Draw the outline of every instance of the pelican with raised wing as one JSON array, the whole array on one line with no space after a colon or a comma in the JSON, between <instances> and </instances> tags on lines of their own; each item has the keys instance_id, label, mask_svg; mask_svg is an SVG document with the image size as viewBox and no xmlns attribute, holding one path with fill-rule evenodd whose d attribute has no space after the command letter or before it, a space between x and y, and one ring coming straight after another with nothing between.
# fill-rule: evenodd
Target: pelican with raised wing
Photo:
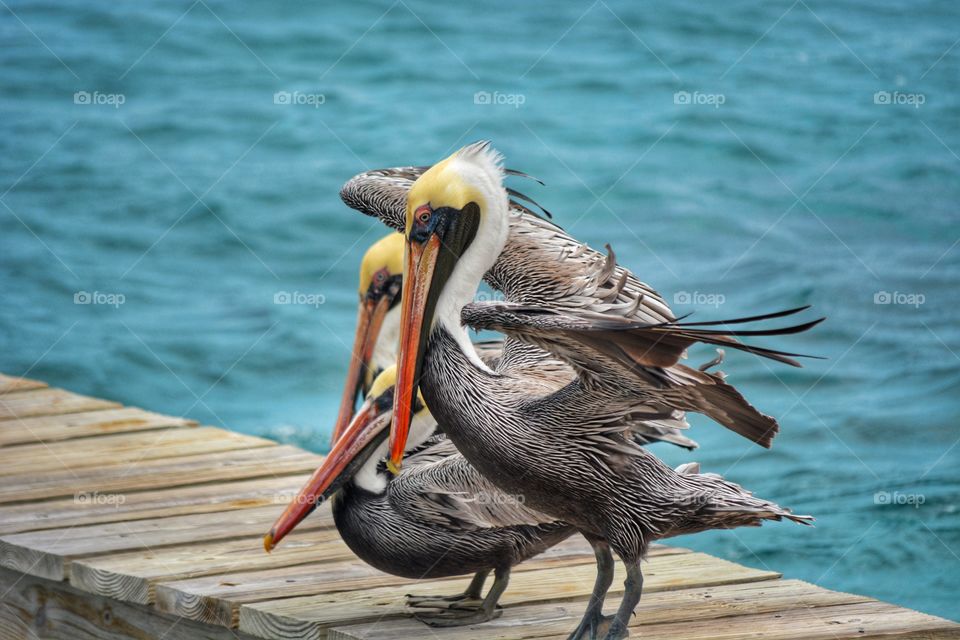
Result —
<instances>
[{"instance_id":1,"label":"pelican with raised wing","mask_svg":"<svg viewBox=\"0 0 960 640\"><path fill-rule=\"evenodd\" d=\"M600 313L609 323L619 319L627 322L651 324L676 322L676 318L660 294L618 263L610 247L605 255L580 242L523 204L539 205L515 190L499 187L508 198L505 224L500 231L505 235L503 247L484 275L486 282L511 302L548 307L580 315L589 312ZM672 406L682 410L702 413L764 447L770 446L779 429L776 419L757 411L722 375L676 363L668 367L636 363L630 366L634 376L641 376L647 385L670 395ZM352 178L341 189L341 197L347 205L367 215L377 217L389 227L404 232L407 220L407 197L412 185L431 167L411 166L367 171ZM721 346L745 349L731 335L714 335L707 338ZM759 354L792 363L789 354L757 349ZM506 175L529 177L524 173L507 169Z\"/></svg>"},{"instance_id":2,"label":"pelican with raised wing","mask_svg":"<svg viewBox=\"0 0 960 640\"><path fill-rule=\"evenodd\" d=\"M467 146L421 174L408 192L404 225L406 241L399 358L390 451L392 468L398 470L409 434L417 388L457 449L474 467L507 494L524 496L528 506L575 526L593 545L598 559L598 576L585 616L571 638L594 637L609 623L606 639L626 638L628 620L640 598L643 582L640 563L653 540L710 529L760 524L764 519L808 521L715 475L674 471L634 441L622 420L641 399L674 407L686 399L669 395L676 387L651 381L676 365L686 348L697 341L731 346L786 361L788 354L740 344L734 336L786 333L807 329L812 323L776 330L734 332L681 323L662 314L652 322L571 304L548 308L516 303L472 304L479 283L503 253L512 229L501 157L484 142ZM506 358L492 370L476 353L461 320L472 318L552 350L577 370L577 378L558 391L542 392ZM627 568L626 592L615 616L609 621L602 616L603 600L612 580L612 548ZM632 299L630 312L645 304ZM736 420L728 418L726 422L736 430Z\"/></svg>"}]
</instances>

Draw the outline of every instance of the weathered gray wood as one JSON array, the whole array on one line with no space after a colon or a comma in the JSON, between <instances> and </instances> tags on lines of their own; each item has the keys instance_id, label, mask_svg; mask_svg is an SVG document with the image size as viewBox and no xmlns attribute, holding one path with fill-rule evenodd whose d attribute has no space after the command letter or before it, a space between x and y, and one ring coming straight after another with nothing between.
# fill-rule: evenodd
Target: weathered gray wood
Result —
<instances>
[{"instance_id":1,"label":"weathered gray wood","mask_svg":"<svg viewBox=\"0 0 960 640\"><path fill-rule=\"evenodd\" d=\"M634 618L631 624L632 633L646 640L730 640L735 638L773 640L840 640L860 638L882 638L886 640L943 640L960 638L960 625L915 611L876 601L855 604L810 608L798 608L772 613L726 617L721 620L689 621L647 625ZM548 636L545 640L564 640L567 635Z\"/></svg>"},{"instance_id":2,"label":"weathered gray wood","mask_svg":"<svg viewBox=\"0 0 960 640\"><path fill-rule=\"evenodd\" d=\"M382 573L352 557L348 562L291 566L262 571L237 572L156 584L156 604L160 610L208 623L236 627L240 606L247 603L280 598L346 591L357 591L395 585L405 585L407 589L417 590L420 582ZM559 545L534 561L517 566L515 572L582 565L595 566L595 556L589 545L578 536L571 544ZM652 555L663 555L689 552L684 549L657 547ZM463 585L455 584L448 587L449 594L463 590ZM469 576L446 578L453 581L464 582Z\"/></svg>"},{"instance_id":3,"label":"weathered gray wood","mask_svg":"<svg viewBox=\"0 0 960 640\"><path fill-rule=\"evenodd\" d=\"M0 640L254 640L250 636L223 628L206 625L164 614L148 607L124 603L81 592L64 583L58 583L0 568Z\"/></svg>"},{"instance_id":4,"label":"weathered gray wood","mask_svg":"<svg viewBox=\"0 0 960 640\"><path fill-rule=\"evenodd\" d=\"M403 587L384 587L364 590L251 603L240 607L239 628L244 632L268 638L323 638L330 627L405 616L404 595L411 589ZM651 592L776 579L780 574L746 567L698 553L651 557L644 570L646 592ZM506 607L542 602L584 599L591 593L595 572L593 564L520 572L512 576L510 586L500 602ZM443 595L451 589L448 581L425 581L415 586L418 594ZM621 592L625 573L619 563L610 594Z\"/></svg>"},{"instance_id":5,"label":"weathered gray wood","mask_svg":"<svg viewBox=\"0 0 960 640\"><path fill-rule=\"evenodd\" d=\"M0 425L0 447L45 442L49 443L65 440L118 433L153 430L152 429L196 426L196 421L149 412L135 407L118 408L59 415L30 417L3 421Z\"/></svg>"},{"instance_id":6,"label":"weathered gray wood","mask_svg":"<svg viewBox=\"0 0 960 640\"><path fill-rule=\"evenodd\" d=\"M50 470L76 470L114 465L129 464L129 473L135 473L137 465L148 460L185 457L198 454L276 446L273 441L232 432L215 427L198 427L191 429L172 428L155 431L105 435L100 437L49 443L28 444L0 449L0 477L6 482L6 476L41 475Z\"/></svg>"},{"instance_id":7,"label":"weathered gray wood","mask_svg":"<svg viewBox=\"0 0 960 640\"><path fill-rule=\"evenodd\" d=\"M149 491L126 492L121 503L116 500L99 500L96 495L82 494L80 501L75 497L35 502L0 505L0 535L21 532L84 525L210 512L220 512L286 503L310 476L299 474L294 476L273 477L178 487Z\"/></svg>"},{"instance_id":8,"label":"weathered gray wood","mask_svg":"<svg viewBox=\"0 0 960 640\"><path fill-rule=\"evenodd\" d=\"M265 534L283 509L283 505L273 505L222 513L208 513L87 526L19 533L0 537L0 566L54 580L66 579L69 562L76 557L136 549L146 552L156 547L187 544L200 541L249 537L259 539ZM328 529L333 525L329 509L322 507L309 519L302 524L303 530ZM334 536L335 530L313 535Z\"/></svg>"},{"instance_id":9,"label":"weathered gray wood","mask_svg":"<svg viewBox=\"0 0 960 640\"><path fill-rule=\"evenodd\" d=\"M20 391L46 388L48 385L44 382L16 376L11 376L0 373L0 394L5 394Z\"/></svg>"},{"instance_id":10,"label":"weathered gray wood","mask_svg":"<svg viewBox=\"0 0 960 640\"><path fill-rule=\"evenodd\" d=\"M94 398L73 393L65 390L44 388L40 389L19 391L0 395L0 421L44 415L55 415L121 407L119 403Z\"/></svg>"},{"instance_id":11,"label":"weathered gray wood","mask_svg":"<svg viewBox=\"0 0 960 640\"><path fill-rule=\"evenodd\" d=\"M284 540L282 545L268 555L263 549L261 539L252 537L235 540L225 540L173 547L154 548L147 552L135 551L74 560L71 565L70 580L77 588L127 601L145 604L155 602L154 587L161 582L187 579L210 575L223 575L237 572L273 569L286 566L309 564L313 566L328 562L337 562L356 558L349 548L336 536L314 535L313 531L297 529Z\"/></svg>"},{"instance_id":12,"label":"weathered gray wood","mask_svg":"<svg viewBox=\"0 0 960 640\"><path fill-rule=\"evenodd\" d=\"M645 593L636 611L637 624L649 625L691 620L711 620L730 616L780 612L785 610L859 603L872 601L866 597L830 591L797 580L771 580L759 582ZM517 640L547 637L570 632L577 625L586 605L586 599L569 602L521 606L507 610L502 617L484 624L444 630L443 640L470 640L477 637ZM385 640L423 637L424 624L410 617L383 624L377 621L331 630L329 638L340 640Z\"/></svg>"},{"instance_id":13,"label":"weathered gray wood","mask_svg":"<svg viewBox=\"0 0 960 640\"><path fill-rule=\"evenodd\" d=\"M94 468L52 471L42 474L5 478L0 485L0 503L72 496L81 493L95 493L109 494L232 480L288 475L313 471L322 461L321 457L291 446L280 445L271 447L145 461L137 464L135 473L131 473L129 462Z\"/></svg>"}]
</instances>

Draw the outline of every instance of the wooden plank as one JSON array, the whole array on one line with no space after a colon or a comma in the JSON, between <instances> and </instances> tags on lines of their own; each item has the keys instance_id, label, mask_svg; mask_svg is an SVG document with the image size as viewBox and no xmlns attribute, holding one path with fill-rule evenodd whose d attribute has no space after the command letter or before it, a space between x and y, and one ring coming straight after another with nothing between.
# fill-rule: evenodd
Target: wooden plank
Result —
<instances>
[{"instance_id":1,"label":"wooden plank","mask_svg":"<svg viewBox=\"0 0 960 640\"><path fill-rule=\"evenodd\" d=\"M922 640L940 640L960 638L960 625L943 619L878 601L868 601L863 603L825 607L799 608L773 613L737 616L715 620L685 621L660 624L644 624L636 616L630 624L632 636L640 635L644 640L729 640L738 638L764 640L838 640L858 638L870 638ZM545 638L545 640L563 640L568 636L564 634Z\"/></svg>"},{"instance_id":2,"label":"wooden plank","mask_svg":"<svg viewBox=\"0 0 960 640\"><path fill-rule=\"evenodd\" d=\"M123 494L123 500L98 499L98 495L84 494L78 501L77 497L0 506L0 535L21 532L85 525L211 512L221 512L277 504L285 504L306 481L310 475L274 477L232 482L179 487L153 491L131 492Z\"/></svg>"},{"instance_id":3,"label":"wooden plank","mask_svg":"<svg viewBox=\"0 0 960 640\"><path fill-rule=\"evenodd\" d=\"M330 627L403 617L405 613L404 594L410 590L403 587L386 587L358 591L274 600L243 605L240 610L239 630L266 638L323 638ZM670 590L777 579L780 574L741 566L700 553L651 557L645 566L645 591L649 593ZM583 599L591 594L596 568L592 565L575 566L522 572L512 576L511 583L501 602L506 607L542 602ZM417 594L444 595L451 589L448 581L430 581L417 584ZM611 594L621 592L625 574L619 562Z\"/></svg>"},{"instance_id":4,"label":"wooden plank","mask_svg":"<svg viewBox=\"0 0 960 640\"><path fill-rule=\"evenodd\" d=\"M120 407L119 403L108 401L73 393L62 389L47 389L42 389L22 391L0 395L0 421L44 415L56 415Z\"/></svg>"},{"instance_id":5,"label":"wooden plank","mask_svg":"<svg viewBox=\"0 0 960 640\"><path fill-rule=\"evenodd\" d=\"M299 528L270 554L264 552L261 538L252 537L235 540L227 540L114 554L73 560L70 569L70 581L76 588L122 600L146 604L154 602L155 587L159 582L193 578L210 575L305 564L343 561L356 558L338 536L323 537Z\"/></svg>"},{"instance_id":6,"label":"wooden plank","mask_svg":"<svg viewBox=\"0 0 960 640\"><path fill-rule=\"evenodd\" d=\"M13 392L46 388L48 386L45 382L16 376L11 376L0 373L0 394L5 394Z\"/></svg>"},{"instance_id":7,"label":"wooden plank","mask_svg":"<svg viewBox=\"0 0 960 640\"><path fill-rule=\"evenodd\" d=\"M249 636L220 627L205 625L167 615L148 607L118 602L78 591L67 584L54 582L0 568L0 638L7 640L45 639L50 640L254 640Z\"/></svg>"},{"instance_id":8,"label":"wooden plank","mask_svg":"<svg viewBox=\"0 0 960 640\"><path fill-rule=\"evenodd\" d=\"M644 626L691 620L712 620L734 616L779 612L792 609L831 606L869 602L871 598L831 591L798 580L772 580L766 581L671 591L645 593L636 611L635 619ZM471 640L477 637L523 640L554 636L571 632L577 625L585 609L586 600L516 607L506 611L503 616L487 623L443 630L443 640ZM386 640L424 637L425 625L411 617L392 621L386 625L373 622L333 629L327 637L338 640ZM615 612L616 598L609 598L606 609Z\"/></svg>"},{"instance_id":9,"label":"wooden plank","mask_svg":"<svg viewBox=\"0 0 960 640\"><path fill-rule=\"evenodd\" d=\"M39 416L3 421L0 425L0 447L41 442L51 442L117 433L151 430L161 428L196 426L196 421L149 412L135 407L122 407L122 408L83 412L58 416Z\"/></svg>"},{"instance_id":10,"label":"wooden plank","mask_svg":"<svg viewBox=\"0 0 960 640\"><path fill-rule=\"evenodd\" d=\"M130 473L130 464L124 463L96 468L51 471L43 474L5 478L0 485L0 503L17 502L75 495L78 491L104 494L156 489L210 482L225 482L231 480L279 476L313 471L322 461L321 457L291 446L278 446L190 456L182 458L147 460L136 465L136 473Z\"/></svg>"},{"instance_id":11,"label":"wooden plank","mask_svg":"<svg viewBox=\"0 0 960 640\"><path fill-rule=\"evenodd\" d=\"M198 541L249 537L259 539L265 534L282 511L283 504L234 511L227 514L209 513L121 522L20 533L0 537L0 566L54 580L66 579L70 561L76 557L138 549L147 551L155 547L186 544ZM332 517L329 508L320 508L310 519L301 524L304 531L332 527ZM321 534L330 537L337 535L335 530Z\"/></svg>"},{"instance_id":12,"label":"wooden plank","mask_svg":"<svg viewBox=\"0 0 960 640\"><path fill-rule=\"evenodd\" d=\"M301 565L262 571L228 573L172 582L161 583L156 586L156 603L160 610L208 623L234 627L237 623L240 606L247 603L280 598L365 589L395 585L405 585L411 589L418 589L420 581L402 578L381 572L351 557L349 562ZM522 564L515 568L515 572L580 565L595 565L595 556L589 545L577 535L544 553L535 560ZM690 552L680 548L658 547L653 554L662 555ZM463 589L463 585L447 586L448 594ZM445 579L465 582L465 576L455 576Z\"/></svg>"},{"instance_id":13,"label":"wooden plank","mask_svg":"<svg viewBox=\"0 0 960 640\"><path fill-rule=\"evenodd\" d=\"M158 431L117 434L56 443L44 443L24 445L0 450L0 477L9 476L42 474L50 470L77 470L89 467L100 467L125 463L131 466L131 470L140 463L151 459L174 458L206 453L275 446L274 442L266 439L241 434L214 427L199 427L192 429L166 429Z\"/></svg>"}]
</instances>

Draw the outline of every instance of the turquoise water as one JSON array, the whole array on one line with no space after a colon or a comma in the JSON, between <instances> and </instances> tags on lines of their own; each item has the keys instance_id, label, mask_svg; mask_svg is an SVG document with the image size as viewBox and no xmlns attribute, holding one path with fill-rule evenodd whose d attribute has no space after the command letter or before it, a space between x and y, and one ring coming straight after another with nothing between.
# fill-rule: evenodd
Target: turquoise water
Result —
<instances>
[{"instance_id":1,"label":"turquoise water","mask_svg":"<svg viewBox=\"0 0 960 640\"><path fill-rule=\"evenodd\" d=\"M515 167L540 176L548 186L520 185L555 213L558 223L597 247L610 240L621 260L685 311L705 320L808 303L830 319L813 333L777 344L829 357L796 371L732 354L723 368L756 404L780 418L784 430L770 453L700 419L691 434L703 444L695 459L766 496L818 517L816 530L783 525L685 538L682 544L837 589L855 591L957 619L960 587L960 445L960 331L957 327L960 218L960 45L956 45L960 6L949 2L614 3L492 3L482 11L417 0L340 6L298 1L241 6L223 1L59 4L10 1L0 12L0 190L0 371L30 375L71 389L325 450L352 336L358 258L383 228L342 206L336 192L345 179L366 168L435 161L462 143L489 137ZM321 304L273 304L279 291ZM671 464L690 459L684 452L658 448ZM74 304L78 291L98 304Z\"/></svg>"}]
</instances>

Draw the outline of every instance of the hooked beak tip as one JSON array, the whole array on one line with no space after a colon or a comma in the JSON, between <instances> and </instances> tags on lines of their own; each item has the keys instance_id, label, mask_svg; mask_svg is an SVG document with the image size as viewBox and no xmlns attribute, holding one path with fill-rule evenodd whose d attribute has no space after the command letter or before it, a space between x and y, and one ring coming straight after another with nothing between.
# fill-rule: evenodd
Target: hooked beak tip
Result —
<instances>
[{"instance_id":1,"label":"hooked beak tip","mask_svg":"<svg viewBox=\"0 0 960 640\"><path fill-rule=\"evenodd\" d=\"M391 474L395 476L399 474L401 469L402 462L396 462L392 459L388 459L386 463L386 467Z\"/></svg>"},{"instance_id":2,"label":"hooked beak tip","mask_svg":"<svg viewBox=\"0 0 960 640\"><path fill-rule=\"evenodd\" d=\"M275 546L274 537L274 530L272 530L267 534L265 535L263 541L264 549L268 554L272 551Z\"/></svg>"}]
</instances>

